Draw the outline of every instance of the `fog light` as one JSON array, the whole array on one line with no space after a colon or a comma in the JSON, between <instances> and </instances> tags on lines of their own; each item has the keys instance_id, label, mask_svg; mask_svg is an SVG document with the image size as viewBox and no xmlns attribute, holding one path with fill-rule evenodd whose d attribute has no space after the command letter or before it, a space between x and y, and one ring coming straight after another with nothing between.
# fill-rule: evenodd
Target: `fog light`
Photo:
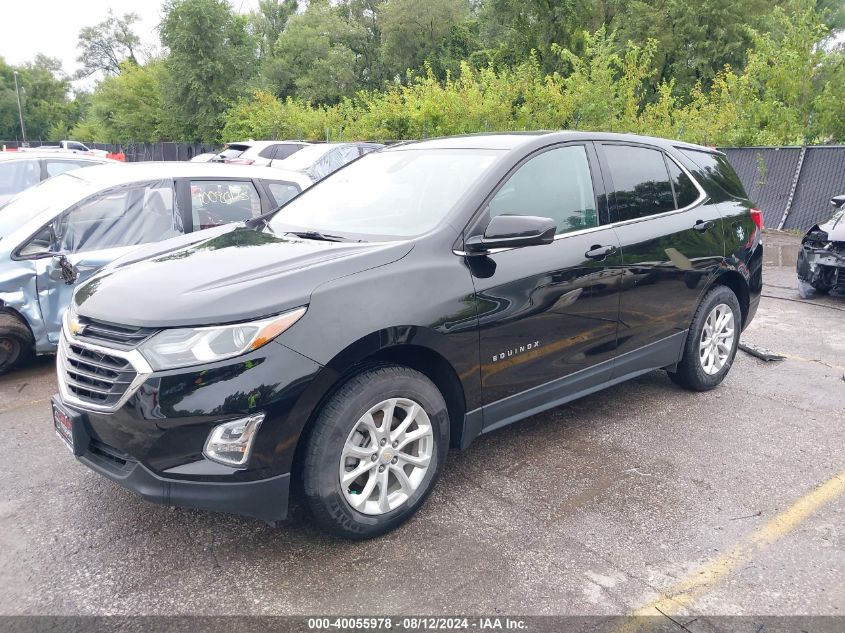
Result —
<instances>
[{"instance_id":1,"label":"fog light","mask_svg":"<svg viewBox=\"0 0 845 633\"><path fill-rule=\"evenodd\" d=\"M257 432L265 417L264 413L257 413L241 419L221 424L214 427L208 437L202 453L209 459L222 464L239 467L244 465L248 462Z\"/></svg>"}]
</instances>

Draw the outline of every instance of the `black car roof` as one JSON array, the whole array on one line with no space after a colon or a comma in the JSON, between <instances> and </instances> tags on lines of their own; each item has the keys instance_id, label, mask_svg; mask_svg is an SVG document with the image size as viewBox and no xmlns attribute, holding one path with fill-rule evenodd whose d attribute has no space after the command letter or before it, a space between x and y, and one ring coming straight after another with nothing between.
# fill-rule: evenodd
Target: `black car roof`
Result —
<instances>
[{"instance_id":1,"label":"black car roof","mask_svg":"<svg viewBox=\"0 0 845 633\"><path fill-rule=\"evenodd\" d=\"M485 149L513 150L524 146L536 144L541 138L543 143L579 140L622 141L651 144L665 148L677 147L716 153L717 149L676 140L622 133L566 131L543 131L470 134L436 138L406 143L390 147L382 151L400 151L404 149Z\"/></svg>"}]
</instances>

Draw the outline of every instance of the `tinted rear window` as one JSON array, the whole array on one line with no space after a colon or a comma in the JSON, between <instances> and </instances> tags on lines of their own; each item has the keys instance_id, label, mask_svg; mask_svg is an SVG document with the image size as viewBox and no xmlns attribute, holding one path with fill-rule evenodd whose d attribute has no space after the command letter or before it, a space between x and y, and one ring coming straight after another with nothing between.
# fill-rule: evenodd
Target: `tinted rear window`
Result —
<instances>
[{"instance_id":1,"label":"tinted rear window","mask_svg":"<svg viewBox=\"0 0 845 633\"><path fill-rule=\"evenodd\" d=\"M724 155L684 148L677 148L680 152L699 167L707 177L713 181L729 195L740 198L748 198L740 179Z\"/></svg>"},{"instance_id":2,"label":"tinted rear window","mask_svg":"<svg viewBox=\"0 0 845 633\"><path fill-rule=\"evenodd\" d=\"M236 158L240 156L250 147L247 145L228 145L219 155L219 157L226 159Z\"/></svg>"},{"instance_id":3,"label":"tinted rear window","mask_svg":"<svg viewBox=\"0 0 845 633\"><path fill-rule=\"evenodd\" d=\"M683 209L693 204L699 197L699 191L691 180L672 159L667 159L670 175L675 193L678 208Z\"/></svg>"}]
</instances>

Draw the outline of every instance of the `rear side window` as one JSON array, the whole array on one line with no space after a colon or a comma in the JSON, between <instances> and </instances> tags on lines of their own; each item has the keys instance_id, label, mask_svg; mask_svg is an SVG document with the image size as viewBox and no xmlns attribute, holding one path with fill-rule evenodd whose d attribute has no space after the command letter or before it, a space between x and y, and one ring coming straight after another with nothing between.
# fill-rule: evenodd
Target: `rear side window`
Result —
<instances>
[{"instance_id":1,"label":"rear side window","mask_svg":"<svg viewBox=\"0 0 845 633\"><path fill-rule=\"evenodd\" d=\"M282 160L292 155L304 147L304 144L288 143L284 144L275 145L276 148L274 158L276 160Z\"/></svg>"},{"instance_id":2,"label":"rear side window","mask_svg":"<svg viewBox=\"0 0 845 633\"><path fill-rule=\"evenodd\" d=\"M40 168L37 160L14 160L12 161L0 163L0 195L5 195L10 196L18 193L36 184L40 181Z\"/></svg>"},{"instance_id":3,"label":"rear side window","mask_svg":"<svg viewBox=\"0 0 845 633\"><path fill-rule=\"evenodd\" d=\"M190 181L191 205L194 226L196 230L208 228L229 223L249 220L261 214L261 205L259 195L251 181Z\"/></svg>"},{"instance_id":4,"label":"rear side window","mask_svg":"<svg viewBox=\"0 0 845 633\"><path fill-rule=\"evenodd\" d=\"M556 233L560 234L597 226L597 217L595 199L586 151L583 145L561 147L544 152L531 159L519 168L499 190L489 204L489 218L499 215L523 215L553 218L557 226Z\"/></svg>"},{"instance_id":5,"label":"rear side window","mask_svg":"<svg viewBox=\"0 0 845 633\"><path fill-rule=\"evenodd\" d=\"M284 204L300 193L299 187L295 184L282 181L275 181L273 182L268 182L267 185L273 198L277 206L280 206Z\"/></svg>"},{"instance_id":6,"label":"rear side window","mask_svg":"<svg viewBox=\"0 0 845 633\"><path fill-rule=\"evenodd\" d=\"M617 221L624 221L644 217L675 210L675 201L662 151L641 147L618 145L603 145L604 151L613 182Z\"/></svg>"},{"instance_id":7,"label":"rear side window","mask_svg":"<svg viewBox=\"0 0 845 633\"><path fill-rule=\"evenodd\" d=\"M724 155L684 148L677 148L681 153L694 163L713 181L722 189L731 196L746 199L747 195L740 179Z\"/></svg>"},{"instance_id":8,"label":"rear side window","mask_svg":"<svg viewBox=\"0 0 845 633\"><path fill-rule=\"evenodd\" d=\"M691 205L699 198L700 192L692 181L680 168L673 160L667 157L667 161L670 176L675 195L678 209L682 209Z\"/></svg>"}]
</instances>

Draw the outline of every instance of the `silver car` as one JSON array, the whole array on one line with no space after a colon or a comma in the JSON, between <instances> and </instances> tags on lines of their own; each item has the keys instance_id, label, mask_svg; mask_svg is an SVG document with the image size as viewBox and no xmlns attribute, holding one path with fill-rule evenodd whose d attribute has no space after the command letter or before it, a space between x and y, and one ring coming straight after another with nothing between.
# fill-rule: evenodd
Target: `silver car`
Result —
<instances>
[{"instance_id":1,"label":"silver car","mask_svg":"<svg viewBox=\"0 0 845 633\"><path fill-rule=\"evenodd\" d=\"M312 184L303 174L276 169L201 163L138 163L127 165L105 165L75 170L52 178L17 196L0 210L0 373L11 368L32 353L54 353L59 336L61 319L76 285L108 263L143 245L230 223L252 219L282 205Z\"/></svg>"},{"instance_id":2,"label":"silver car","mask_svg":"<svg viewBox=\"0 0 845 633\"><path fill-rule=\"evenodd\" d=\"M25 151L10 151L0 152L0 208L14 196L48 178L59 175L70 170L106 163L116 163L117 161L90 155L82 155L70 152L29 150Z\"/></svg>"}]
</instances>

